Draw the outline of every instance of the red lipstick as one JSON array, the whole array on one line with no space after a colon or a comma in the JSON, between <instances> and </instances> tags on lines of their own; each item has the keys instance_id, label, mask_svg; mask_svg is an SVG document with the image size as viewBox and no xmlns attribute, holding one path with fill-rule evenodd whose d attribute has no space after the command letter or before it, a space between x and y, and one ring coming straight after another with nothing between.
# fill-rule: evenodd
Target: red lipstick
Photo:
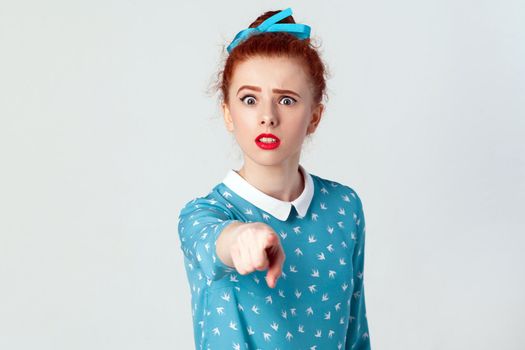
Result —
<instances>
[{"instance_id":1,"label":"red lipstick","mask_svg":"<svg viewBox=\"0 0 525 350\"><path fill-rule=\"evenodd\" d=\"M280 139L276 136L270 133L262 133L256 137L255 142L260 148L267 150L269 150L277 148L280 144Z\"/></svg>"}]
</instances>

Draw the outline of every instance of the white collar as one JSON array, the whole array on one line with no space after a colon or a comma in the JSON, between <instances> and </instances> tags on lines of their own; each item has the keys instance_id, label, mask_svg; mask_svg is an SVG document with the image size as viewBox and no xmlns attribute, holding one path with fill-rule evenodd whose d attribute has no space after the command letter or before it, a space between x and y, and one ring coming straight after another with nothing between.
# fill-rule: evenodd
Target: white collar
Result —
<instances>
[{"instance_id":1,"label":"white collar","mask_svg":"<svg viewBox=\"0 0 525 350\"><path fill-rule=\"evenodd\" d=\"M311 175L299 164L299 169L302 173L305 180L305 187L299 197L290 202L280 200L264 193L251 184L233 169L230 169L222 182L240 196L253 204L259 208L267 212L282 221L286 221L290 213L292 204L301 217L305 216L314 194L314 184Z\"/></svg>"}]
</instances>

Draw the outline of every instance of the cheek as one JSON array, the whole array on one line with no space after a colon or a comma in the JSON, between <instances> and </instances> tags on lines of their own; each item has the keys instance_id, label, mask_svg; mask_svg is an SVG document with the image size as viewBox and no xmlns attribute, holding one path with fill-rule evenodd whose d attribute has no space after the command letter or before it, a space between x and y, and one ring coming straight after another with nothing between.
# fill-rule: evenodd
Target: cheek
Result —
<instances>
[{"instance_id":1,"label":"cheek","mask_svg":"<svg viewBox=\"0 0 525 350\"><path fill-rule=\"evenodd\" d=\"M254 111L249 108L244 107L241 103L237 104L237 103L232 106L231 107L230 111L234 122L240 123L244 121L249 120L252 115L254 115Z\"/></svg>"},{"instance_id":2,"label":"cheek","mask_svg":"<svg viewBox=\"0 0 525 350\"><path fill-rule=\"evenodd\" d=\"M250 116L245 113L235 113L237 114L232 114L232 119L236 129L237 129L239 133L241 133L252 127L250 121Z\"/></svg>"},{"instance_id":3,"label":"cheek","mask_svg":"<svg viewBox=\"0 0 525 350\"><path fill-rule=\"evenodd\" d=\"M234 133L238 143L243 144L250 143L252 138L254 137L254 129L256 128L256 124L251 120L253 120L249 114L249 112L232 111L232 118L234 126Z\"/></svg>"},{"instance_id":4,"label":"cheek","mask_svg":"<svg viewBox=\"0 0 525 350\"><path fill-rule=\"evenodd\" d=\"M236 128L249 129L253 129L257 128L258 116L258 112L256 108L245 107L242 105L236 105L231 107L231 116Z\"/></svg>"},{"instance_id":5,"label":"cheek","mask_svg":"<svg viewBox=\"0 0 525 350\"><path fill-rule=\"evenodd\" d=\"M310 120L310 116L303 110L297 110L292 116L291 114L289 120L290 124L290 128L296 131L296 133L294 134L302 135L304 130L305 131L308 127L308 125Z\"/></svg>"},{"instance_id":6,"label":"cheek","mask_svg":"<svg viewBox=\"0 0 525 350\"><path fill-rule=\"evenodd\" d=\"M294 133L292 137L299 142L302 138L303 140L306 136L306 131L307 127L303 125L301 125L296 128Z\"/></svg>"}]
</instances>

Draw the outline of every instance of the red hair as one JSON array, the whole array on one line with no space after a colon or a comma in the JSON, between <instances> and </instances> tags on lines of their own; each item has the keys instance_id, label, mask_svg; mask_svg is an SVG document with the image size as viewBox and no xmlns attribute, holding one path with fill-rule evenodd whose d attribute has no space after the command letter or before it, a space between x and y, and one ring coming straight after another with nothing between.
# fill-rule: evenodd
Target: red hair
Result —
<instances>
[{"instance_id":1,"label":"red hair","mask_svg":"<svg viewBox=\"0 0 525 350\"><path fill-rule=\"evenodd\" d=\"M300 59L309 77L313 93L314 105L320 103L323 97L326 97L326 69L315 46L314 46L309 38L302 40L289 33L283 32L264 32L249 37L234 48L228 56L224 65L224 69L218 73L218 89L220 89L222 102L228 103L229 96L228 92L233 74L236 65L252 57L259 56L267 57L278 56L283 56ZM268 18L281 11L267 11L258 17L255 21L250 24L250 28L256 27ZM277 23L296 23L292 16L288 16Z\"/></svg>"}]
</instances>

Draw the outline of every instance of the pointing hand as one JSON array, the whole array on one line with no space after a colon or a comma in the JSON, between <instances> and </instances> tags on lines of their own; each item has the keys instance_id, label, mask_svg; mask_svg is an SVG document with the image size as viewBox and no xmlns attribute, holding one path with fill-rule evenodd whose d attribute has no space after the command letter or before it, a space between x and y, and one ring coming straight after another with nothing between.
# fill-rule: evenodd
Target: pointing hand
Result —
<instances>
[{"instance_id":1,"label":"pointing hand","mask_svg":"<svg viewBox=\"0 0 525 350\"><path fill-rule=\"evenodd\" d=\"M269 225L260 222L244 223L236 228L238 233L236 239L231 246L230 250L231 258L237 271L242 275L248 274L256 270L262 271L268 269L266 277L268 287L275 288L278 279L282 273L282 266L285 259L285 255L278 236L275 232Z\"/></svg>"}]
</instances>

